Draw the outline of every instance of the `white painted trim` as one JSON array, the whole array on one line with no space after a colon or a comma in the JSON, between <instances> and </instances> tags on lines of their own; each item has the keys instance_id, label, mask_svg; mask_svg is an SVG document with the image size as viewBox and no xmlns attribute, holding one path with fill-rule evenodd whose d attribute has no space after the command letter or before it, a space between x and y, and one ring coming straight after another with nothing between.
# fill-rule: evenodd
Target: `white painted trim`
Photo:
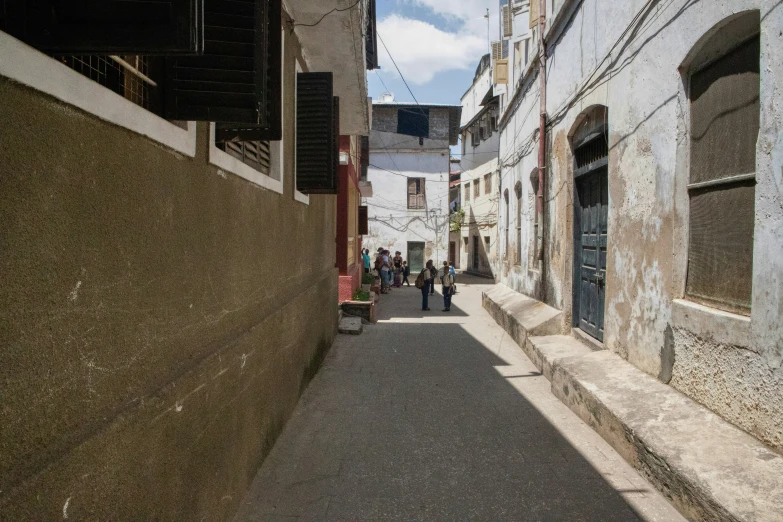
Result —
<instances>
[{"instance_id":1,"label":"white painted trim","mask_svg":"<svg viewBox=\"0 0 783 522\"><path fill-rule=\"evenodd\" d=\"M257 185L269 190L282 194L283 192L283 181L275 179L259 171L248 165L231 155L219 149L215 144L215 123L210 123L209 150L209 163L219 168L239 176Z\"/></svg>"},{"instance_id":2,"label":"white painted trim","mask_svg":"<svg viewBox=\"0 0 783 522\"><path fill-rule=\"evenodd\" d=\"M194 157L196 152L196 122L187 122L187 130L180 127L158 116L95 82L72 69L5 33L0 30L0 75L46 94L106 121L147 137L189 157Z\"/></svg>"},{"instance_id":3,"label":"white painted trim","mask_svg":"<svg viewBox=\"0 0 783 522\"><path fill-rule=\"evenodd\" d=\"M297 142L296 127L296 123L298 115L297 110L297 98L298 94L296 86L297 84L297 77L295 77L294 86L295 84L294 95L294 129L293 152L293 164L294 184L293 189L295 201L308 205L310 201L309 195L303 193L297 190L296 185L296 175L297 161L296 148ZM303 71L301 65L298 59L295 59L295 75Z\"/></svg>"}]
</instances>

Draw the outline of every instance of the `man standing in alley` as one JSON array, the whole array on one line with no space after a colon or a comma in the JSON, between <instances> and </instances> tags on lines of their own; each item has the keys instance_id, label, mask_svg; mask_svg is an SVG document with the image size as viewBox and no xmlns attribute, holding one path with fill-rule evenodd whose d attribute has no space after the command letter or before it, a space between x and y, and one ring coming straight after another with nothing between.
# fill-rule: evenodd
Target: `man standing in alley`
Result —
<instances>
[{"instance_id":1,"label":"man standing in alley","mask_svg":"<svg viewBox=\"0 0 783 522\"><path fill-rule=\"evenodd\" d=\"M434 268L432 260L428 260L425 267L420 272L415 282L415 286L421 290L422 294L422 311L429 311L428 301L430 290L434 282L433 279L433 272Z\"/></svg>"},{"instance_id":2,"label":"man standing in alley","mask_svg":"<svg viewBox=\"0 0 783 522\"><path fill-rule=\"evenodd\" d=\"M443 266L438 273L438 275L442 283L442 291L444 303L444 312L449 312L451 303L452 294L454 286L454 277L451 271L448 261L444 261Z\"/></svg>"}]
</instances>

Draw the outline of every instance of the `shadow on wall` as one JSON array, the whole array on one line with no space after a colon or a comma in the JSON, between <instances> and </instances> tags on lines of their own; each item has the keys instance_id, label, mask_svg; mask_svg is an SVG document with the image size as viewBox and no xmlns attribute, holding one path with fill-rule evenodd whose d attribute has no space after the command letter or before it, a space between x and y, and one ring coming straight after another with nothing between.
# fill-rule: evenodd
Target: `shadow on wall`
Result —
<instances>
[{"instance_id":1,"label":"shadow on wall","mask_svg":"<svg viewBox=\"0 0 783 522\"><path fill-rule=\"evenodd\" d=\"M493 240L493 229L487 224L487 220L495 219L492 215L482 216L476 216L472 207L465 217L468 227L468 259L464 269L494 278L493 268L489 257ZM489 237L489 244L485 239Z\"/></svg>"}]
</instances>

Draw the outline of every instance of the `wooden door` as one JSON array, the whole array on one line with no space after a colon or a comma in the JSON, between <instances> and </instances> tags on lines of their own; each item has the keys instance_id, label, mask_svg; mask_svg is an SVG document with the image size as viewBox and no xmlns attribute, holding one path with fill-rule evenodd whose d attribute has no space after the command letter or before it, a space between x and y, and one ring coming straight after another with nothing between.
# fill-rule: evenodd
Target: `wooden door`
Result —
<instances>
[{"instance_id":1,"label":"wooden door","mask_svg":"<svg viewBox=\"0 0 783 522\"><path fill-rule=\"evenodd\" d=\"M456 267L457 266L456 257L456 243L452 241L452 242L449 243L449 262L455 266Z\"/></svg>"},{"instance_id":2,"label":"wooden door","mask_svg":"<svg viewBox=\"0 0 783 522\"><path fill-rule=\"evenodd\" d=\"M574 315L576 326L597 339L603 342L606 264L608 237L607 232L608 184L607 170L605 167L577 178L576 183L575 220L575 266Z\"/></svg>"},{"instance_id":3,"label":"wooden door","mask_svg":"<svg viewBox=\"0 0 783 522\"><path fill-rule=\"evenodd\" d=\"M476 234L473 237L472 267L474 271L479 271L479 238Z\"/></svg>"}]
</instances>

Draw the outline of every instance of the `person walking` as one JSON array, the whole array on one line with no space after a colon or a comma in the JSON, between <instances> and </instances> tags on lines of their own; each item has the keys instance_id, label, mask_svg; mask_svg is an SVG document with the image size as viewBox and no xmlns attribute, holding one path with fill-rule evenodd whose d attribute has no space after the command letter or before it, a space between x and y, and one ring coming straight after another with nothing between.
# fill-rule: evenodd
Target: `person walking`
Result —
<instances>
[{"instance_id":1,"label":"person walking","mask_svg":"<svg viewBox=\"0 0 783 522\"><path fill-rule=\"evenodd\" d=\"M453 261L451 261L450 263L449 261L449 266L450 272L454 279L452 283L452 290L451 295L453 295L457 293L456 277L456 274Z\"/></svg>"},{"instance_id":2,"label":"person walking","mask_svg":"<svg viewBox=\"0 0 783 522\"><path fill-rule=\"evenodd\" d=\"M405 285L410 286L409 279L408 281L408 277L410 274L410 268L407 263L407 261L403 261L402 272L403 270L403 279L402 284L407 284Z\"/></svg>"},{"instance_id":3,"label":"person walking","mask_svg":"<svg viewBox=\"0 0 783 522\"><path fill-rule=\"evenodd\" d=\"M415 286L421 290L422 296L422 311L431 311L428 306L429 290L432 284L432 273L433 265L432 260L428 260L425 267L420 272L415 282Z\"/></svg>"},{"instance_id":4,"label":"person walking","mask_svg":"<svg viewBox=\"0 0 783 522\"><path fill-rule=\"evenodd\" d=\"M391 289L392 279L392 263L390 257L390 252L387 250L383 250L382 255L382 264L381 268L382 274L382 281L385 281L386 292L388 293Z\"/></svg>"},{"instance_id":5,"label":"person walking","mask_svg":"<svg viewBox=\"0 0 783 522\"><path fill-rule=\"evenodd\" d=\"M369 254L369 249L364 249L362 253L362 257L364 264L364 272L369 274L371 265L371 260Z\"/></svg>"},{"instance_id":6,"label":"person walking","mask_svg":"<svg viewBox=\"0 0 783 522\"><path fill-rule=\"evenodd\" d=\"M454 277L450 269L448 261L444 261L442 269L438 272L442 285L442 291L444 303L444 312L450 312L451 301L454 285Z\"/></svg>"}]
</instances>

